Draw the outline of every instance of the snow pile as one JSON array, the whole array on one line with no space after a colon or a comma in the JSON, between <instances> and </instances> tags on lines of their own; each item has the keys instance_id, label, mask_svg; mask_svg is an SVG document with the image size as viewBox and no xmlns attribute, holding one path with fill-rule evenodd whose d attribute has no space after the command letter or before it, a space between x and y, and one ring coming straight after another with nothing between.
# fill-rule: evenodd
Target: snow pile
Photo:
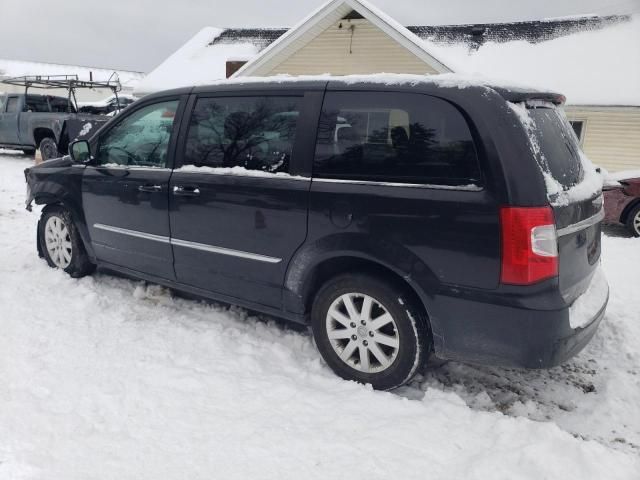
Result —
<instances>
[{"instance_id":1,"label":"snow pile","mask_svg":"<svg viewBox=\"0 0 640 480\"><path fill-rule=\"evenodd\" d=\"M568 104L601 105L619 105L640 106L640 15L634 15L631 20L598 30L586 31L534 44L524 41L513 41L504 43L488 42L475 51L462 44L446 44L423 40L426 49L432 52L455 72L476 75L489 75L520 83L524 83L546 90L550 89L566 95Z\"/></svg>"},{"instance_id":2,"label":"snow pile","mask_svg":"<svg viewBox=\"0 0 640 480\"><path fill-rule=\"evenodd\" d=\"M197 85L207 84L215 80L226 78L226 60L250 59L258 53L258 47L251 43L243 43L229 44L221 43L210 45L224 30L212 27L205 27L149 74L138 84L135 90L136 95L143 95L153 92L167 89Z\"/></svg>"},{"instance_id":3,"label":"snow pile","mask_svg":"<svg viewBox=\"0 0 640 480\"><path fill-rule=\"evenodd\" d=\"M395 393L375 392L365 386L340 380L323 364L307 333L247 315L246 311L177 298L163 288L101 274L77 280L47 267L36 254L33 240L37 216L24 211L24 169L31 163L25 156L0 153L5 174L0 178L0 381L0 479L194 479L217 478L234 479L343 478L346 471L351 478L536 479L540 478L633 480L640 469L640 409L638 381L640 370L640 325L636 318L640 303L635 291L640 273L629 266L640 262L636 240L604 239L605 268L612 285L611 307L603 325L587 351L561 369L534 372L478 368L452 363L436 371L425 370L414 385ZM591 388L574 386L576 382L591 382Z\"/></svg>"}]
</instances>

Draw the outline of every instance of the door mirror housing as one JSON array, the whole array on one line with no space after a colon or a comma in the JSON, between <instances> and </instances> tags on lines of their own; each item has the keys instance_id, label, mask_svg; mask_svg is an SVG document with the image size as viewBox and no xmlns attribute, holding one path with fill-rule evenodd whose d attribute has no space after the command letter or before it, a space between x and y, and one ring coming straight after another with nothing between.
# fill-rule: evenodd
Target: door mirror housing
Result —
<instances>
[{"instance_id":1,"label":"door mirror housing","mask_svg":"<svg viewBox=\"0 0 640 480\"><path fill-rule=\"evenodd\" d=\"M76 163L88 163L92 158L90 147L89 143L85 140L79 140L72 143L69 148L69 153L72 159Z\"/></svg>"}]
</instances>

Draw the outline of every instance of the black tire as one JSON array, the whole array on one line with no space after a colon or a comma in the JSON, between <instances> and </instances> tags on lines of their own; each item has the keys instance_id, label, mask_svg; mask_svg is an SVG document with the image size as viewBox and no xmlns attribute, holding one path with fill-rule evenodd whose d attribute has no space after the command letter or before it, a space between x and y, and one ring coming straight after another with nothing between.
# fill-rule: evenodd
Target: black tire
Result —
<instances>
[{"instance_id":1,"label":"black tire","mask_svg":"<svg viewBox=\"0 0 640 480\"><path fill-rule=\"evenodd\" d=\"M336 374L344 379L372 385L374 389L389 390L405 384L413 377L420 366L424 365L431 343L426 314L420 306L415 304L405 288L383 281L373 275L339 275L323 285L317 294L312 307L311 318L311 325L316 345L324 359ZM353 323L343 329L346 335L349 327L351 336L342 340L333 340L334 344L343 341L342 355L352 341L358 344L354 353L347 361L343 361L337 351L329 337L327 324L335 325L340 328L331 331L343 332L342 325L327 317L329 308L341 299L347 293L356 294L352 298L357 311L361 314L365 307L356 303L368 296L375 301L373 309L383 307L391 315L393 322L391 335L395 335L398 346L397 350L384 346L387 359L394 358L386 369L373 353L364 353L373 368L383 368L381 371L368 372L360 370L363 366L360 360L362 354L361 349L365 345L382 332L377 330L366 330L373 327L363 324L362 333L359 326L354 330ZM382 317L374 315L373 311L368 317L374 321ZM383 346L377 342L377 347Z\"/></svg>"},{"instance_id":2,"label":"black tire","mask_svg":"<svg viewBox=\"0 0 640 480\"><path fill-rule=\"evenodd\" d=\"M50 137L46 137L41 140L39 147L41 154L42 160L47 160L60 157L55 139Z\"/></svg>"},{"instance_id":3,"label":"black tire","mask_svg":"<svg viewBox=\"0 0 640 480\"><path fill-rule=\"evenodd\" d=\"M35 149L24 149L22 150L24 154L24 155L31 156L33 156L35 153Z\"/></svg>"},{"instance_id":4,"label":"black tire","mask_svg":"<svg viewBox=\"0 0 640 480\"><path fill-rule=\"evenodd\" d=\"M69 212L63 206L47 206L43 211L40 219L38 223L38 235L39 251L51 268L61 268L72 277L79 278L92 273L95 269L95 265L90 262L82 241ZM52 254L47 246L47 239L46 241L48 222L54 217L63 224L66 229L67 234L65 239L70 246L70 251L66 250L69 257L68 265L65 265L66 261L62 260L62 257L53 258Z\"/></svg>"},{"instance_id":5,"label":"black tire","mask_svg":"<svg viewBox=\"0 0 640 480\"><path fill-rule=\"evenodd\" d=\"M633 207L629 214L628 213L626 224L627 228L631 234L635 237L640 237L640 203Z\"/></svg>"}]
</instances>

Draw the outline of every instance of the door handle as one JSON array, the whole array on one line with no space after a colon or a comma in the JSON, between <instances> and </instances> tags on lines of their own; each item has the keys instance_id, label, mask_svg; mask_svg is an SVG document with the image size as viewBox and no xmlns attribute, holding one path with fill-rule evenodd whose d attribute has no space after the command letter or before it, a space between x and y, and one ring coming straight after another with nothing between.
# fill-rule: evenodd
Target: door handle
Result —
<instances>
[{"instance_id":1,"label":"door handle","mask_svg":"<svg viewBox=\"0 0 640 480\"><path fill-rule=\"evenodd\" d=\"M140 192L148 192L152 193L155 192L159 192L162 190L162 186L158 185L142 185L137 187Z\"/></svg>"},{"instance_id":2,"label":"door handle","mask_svg":"<svg viewBox=\"0 0 640 480\"><path fill-rule=\"evenodd\" d=\"M174 186L173 189L173 194L179 196L197 196L201 193L200 192L199 188L195 186Z\"/></svg>"}]
</instances>

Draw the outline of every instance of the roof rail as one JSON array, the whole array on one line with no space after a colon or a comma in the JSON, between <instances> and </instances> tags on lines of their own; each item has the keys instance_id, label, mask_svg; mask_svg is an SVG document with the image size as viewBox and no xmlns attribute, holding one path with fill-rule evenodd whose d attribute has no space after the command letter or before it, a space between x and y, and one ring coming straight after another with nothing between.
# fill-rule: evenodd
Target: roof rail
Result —
<instances>
[{"instance_id":1,"label":"roof rail","mask_svg":"<svg viewBox=\"0 0 640 480\"><path fill-rule=\"evenodd\" d=\"M113 72L107 81L94 81L90 73L90 80L80 80L77 75L29 75L9 78L2 80L2 83L29 88L54 89L56 88L71 89L86 89L106 88L110 89L115 93L121 91L122 87L117 73Z\"/></svg>"}]
</instances>

